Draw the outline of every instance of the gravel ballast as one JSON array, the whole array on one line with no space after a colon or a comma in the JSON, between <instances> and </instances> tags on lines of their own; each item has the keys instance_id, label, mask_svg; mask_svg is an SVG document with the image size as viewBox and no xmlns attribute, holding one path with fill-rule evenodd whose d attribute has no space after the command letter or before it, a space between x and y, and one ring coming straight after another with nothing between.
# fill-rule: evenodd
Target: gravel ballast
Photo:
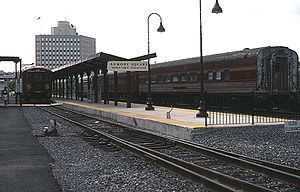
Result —
<instances>
[{"instance_id":1,"label":"gravel ballast","mask_svg":"<svg viewBox=\"0 0 300 192\"><path fill-rule=\"evenodd\" d=\"M63 191L123 191L196 191L209 191L199 184L195 184L180 177L175 174L137 157L123 150L112 152L100 148L94 147L89 143L83 140L80 135L84 130L68 122L59 119L51 115L36 108L30 107L23 108L25 117L32 128L32 133L45 148L53 160L52 167L53 174L60 185ZM46 126L51 127L50 119L56 119L58 124L58 137L43 137L43 128Z\"/></svg>"},{"instance_id":2,"label":"gravel ballast","mask_svg":"<svg viewBox=\"0 0 300 192\"><path fill-rule=\"evenodd\" d=\"M84 130L68 122L62 120L38 109L29 107L23 109L26 118L32 128L32 132L49 153L53 160L52 168L53 174L58 181L64 191L208 191L202 185L196 184L186 180L177 175L135 156L123 150L113 152L98 148L83 140L80 135ZM201 130L199 135L195 136L193 141L199 143L236 153L293 167L300 169L300 132L285 133L283 127L278 125L265 125L267 126L207 128ZM43 126L50 126L50 119L57 119L58 125L58 137L43 137Z\"/></svg>"},{"instance_id":3,"label":"gravel ballast","mask_svg":"<svg viewBox=\"0 0 300 192\"><path fill-rule=\"evenodd\" d=\"M213 147L236 153L251 157L260 159L280 164L289 166L300 169L300 132L287 132L286 134L282 125L267 125L265 126L241 127L235 127L211 128L203 129L201 134L194 138L193 141L199 143Z\"/></svg>"}]
</instances>

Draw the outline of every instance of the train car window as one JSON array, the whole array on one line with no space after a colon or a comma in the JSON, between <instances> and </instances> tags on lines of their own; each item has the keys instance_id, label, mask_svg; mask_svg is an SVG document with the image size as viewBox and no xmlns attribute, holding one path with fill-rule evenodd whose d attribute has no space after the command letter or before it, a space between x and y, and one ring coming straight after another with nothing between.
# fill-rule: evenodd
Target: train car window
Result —
<instances>
[{"instance_id":1,"label":"train car window","mask_svg":"<svg viewBox=\"0 0 300 192\"><path fill-rule=\"evenodd\" d=\"M158 75L157 77L157 81L158 83L162 83L163 82L163 78L162 75Z\"/></svg>"},{"instance_id":2,"label":"train car window","mask_svg":"<svg viewBox=\"0 0 300 192\"><path fill-rule=\"evenodd\" d=\"M166 78L165 75L161 78L164 78L162 79L164 84L166 82Z\"/></svg>"},{"instance_id":3,"label":"train car window","mask_svg":"<svg viewBox=\"0 0 300 192\"><path fill-rule=\"evenodd\" d=\"M224 70L223 72L223 76L224 80L229 80L230 79L229 70Z\"/></svg>"},{"instance_id":4,"label":"train car window","mask_svg":"<svg viewBox=\"0 0 300 192\"><path fill-rule=\"evenodd\" d=\"M33 80L36 81L41 81L42 79L41 73L34 73L33 76Z\"/></svg>"},{"instance_id":5,"label":"train car window","mask_svg":"<svg viewBox=\"0 0 300 192\"><path fill-rule=\"evenodd\" d=\"M166 75L165 78L165 82L171 82L171 77L168 75Z\"/></svg>"},{"instance_id":6,"label":"train car window","mask_svg":"<svg viewBox=\"0 0 300 192\"><path fill-rule=\"evenodd\" d=\"M172 76L172 82L179 82L180 81L180 77L179 74L175 74L173 75Z\"/></svg>"},{"instance_id":7,"label":"train car window","mask_svg":"<svg viewBox=\"0 0 300 192\"><path fill-rule=\"evenodd\" d=\"M188 75L186 74L181 74L181 81L186 82L184 81L188 81Z\"/></svg>"},{"instance_id":8,"label":"train car window","mask_svg":"<svg viewBox=\"0 0 300 192\"><path fill-rule=\"evenodd\" d=\"M213 80L213 71L208 71L208 80Z\"/></svg>"},{"instance_id":9,"label":"train car window","mask_svg":"<svg viewBox=\"0 0 300 192\"><path fill-rule=\"evenodd\" d=\"M193 73L189 74L189 80L192 81L197 81L197 73Z\"/></svg>"},{"instance_id":10,"label":"train car window","mask_svg":"<svg viewBox=\"0 0 300 192\"><path fill-rule=\"evenodd\" d=\"M157 77L153 76L151 78L151 83L156 83L156 78Z\"/></svg>"},{"instance_id":11,"label":"train car window","mask_svg":"<svg viewBox=\"0 0 300 192\"><path fill-rule=\"evenodd\" d=\"M221 80L222 79L222 75L221 70L216 70L216 80Z\"/></svg>"}]
</instances>

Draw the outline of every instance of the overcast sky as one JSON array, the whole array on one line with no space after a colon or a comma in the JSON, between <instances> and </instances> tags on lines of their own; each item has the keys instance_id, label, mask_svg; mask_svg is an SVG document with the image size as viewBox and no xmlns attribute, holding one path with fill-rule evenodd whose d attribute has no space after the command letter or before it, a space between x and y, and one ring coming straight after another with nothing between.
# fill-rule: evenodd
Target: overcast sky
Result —
<instances>
[{"instance_id":1,"label":"overcast sky","mask_svg":"<svg viewBox=\"0 0 300 192\"><path fill-rule=\"evenodd\" d=\"M57 21L68 21L76 27L78 34L96 38L96 52L104 52L123 57L129 58L147 54L147 18L150 13L156 12L161 15L166 32L162 33L155 32L159 25L159 19L156 15L150 16L150 50L157 53L157 58L152 59L150 63L161 62L199 56L199 0L79 0L2 0L1 4L0 19L1 23L0 34L0 56L17 56L22 58L22 63L35 63L35 34L51 34L51 27L57 26ZM211 10L216 0L202 0L202 15L203 51L204 55L240 50L244 48L253 48L267 46L287 46L300 54L300 0L218 0L224 13L212 14ZM0 70L14 71L14 63L0 62Z\"/></svg>"}]
</instances>

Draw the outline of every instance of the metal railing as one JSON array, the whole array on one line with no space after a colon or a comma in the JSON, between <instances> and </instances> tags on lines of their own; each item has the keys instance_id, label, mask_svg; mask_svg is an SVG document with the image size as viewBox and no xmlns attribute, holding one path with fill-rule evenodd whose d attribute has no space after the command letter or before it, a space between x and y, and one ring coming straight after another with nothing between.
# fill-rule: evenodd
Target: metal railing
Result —
<instances>
[{"instance_id":1,"label":"metal railing","mask_svg":"<svg viewBox=\"0 0 300 192\"><path fill-rule=\"evenodd\" d=\"M207 111L208 116L206 119L206 125L218 125L239 124L250 124L254 125L255 124L270 123L287 122L291 121L298 120L300 119L300 116L299 116L292 114L274 114L270 113L269 115L261 113L246 114L242 113L238 113L214 111Z\"/></svg>"},{"instance_id":2,"label":"metal railing","mask_svg":"<svg viewBox=\"0 0 300 192\"><path fill-rule=\"evenodd\" d=\"M231 98L229 99L225 97L218 98L217 101L211 99L211 98L206 97L208 105L204 107L207 109L207 116L205 119L205 125L217 125L240 124L253 124L271 123L288 122L298 120L300 120L300 112L292 113L287 110L287 107L291 109L296 107L290 102L285 101L282 99L276 102L280 106L282 107L267 106L267 108L262 107L262 103L260 98L262 95L257 94L252 91L247 98L242 100L239 98ZM265 101L271 103L274 101ZM298 94L296 98L300 98ZM290 100L288 96L286 100ZM265 98L271 98L270 96ZM278 109L281 108L281 110Z\"/></svg>"}]
</instances>

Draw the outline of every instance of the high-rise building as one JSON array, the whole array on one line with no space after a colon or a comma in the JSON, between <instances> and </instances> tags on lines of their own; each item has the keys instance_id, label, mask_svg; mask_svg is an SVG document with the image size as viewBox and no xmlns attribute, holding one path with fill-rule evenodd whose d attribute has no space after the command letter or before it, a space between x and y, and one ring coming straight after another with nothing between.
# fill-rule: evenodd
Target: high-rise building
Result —
<instances>
[{"instance_id":1,"label":"high-rise building","mask_svg":"<svg viewBox=\"0 0 300 192\"><path fill-rule=\"evenodd\" d=\"M80 35L76 32L76 28L73 25L66 21L58 21L58 27L51 27L51 35L36 35L35 39L36 55L36 66L42 66L50 68L48 69L53 69L73 62L85 57L96 53L96 42L95 38Z\"/></svg>"}]
</instances>

